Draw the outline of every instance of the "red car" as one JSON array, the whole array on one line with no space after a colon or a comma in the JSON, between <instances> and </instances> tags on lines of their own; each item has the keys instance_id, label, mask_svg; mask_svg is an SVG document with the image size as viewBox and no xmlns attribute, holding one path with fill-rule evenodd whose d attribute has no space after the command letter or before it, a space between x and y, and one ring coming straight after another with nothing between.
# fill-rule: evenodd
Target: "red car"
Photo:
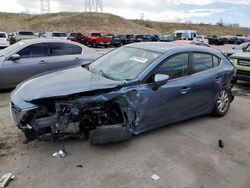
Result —
<instances>
[{"instance_id":1,"label":"red car","mask_svg":"<svg viewBox=\"0 0 250 188\"><path fill-rule=\"evenodd\" d=\"M68 41L69 40L83 44L84 42L85 37L82 33L78 32L80 33L69 33L68 37Z\"/></svg>"},{"instance_id":2,"label":"red car","mask_svg":"<svg viewBox=\"0 0 250 188\"><path fill-rule=\"evenodd\" d=\"M103 35L102 33L88 33L84 40L86 45L89 45L93 47L103 46L105 47L109 47L111 43L112 39L111 37Z\"/></svg>"}]
</instances>

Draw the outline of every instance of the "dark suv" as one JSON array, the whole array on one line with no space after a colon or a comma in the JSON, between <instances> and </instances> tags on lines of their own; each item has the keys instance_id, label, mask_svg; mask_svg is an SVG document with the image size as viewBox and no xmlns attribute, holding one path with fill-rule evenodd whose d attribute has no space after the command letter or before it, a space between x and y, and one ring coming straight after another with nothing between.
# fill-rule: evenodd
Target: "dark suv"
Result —
<instances>
[{"instance_id":1,"label":"dark suv","mask_svg":"<svg viewBox=\"0 0 250 188\"><path fill-rule=\"evenodd\" d=\"M78 32L79 33L69 33L68 36L68 40L69 40L83 44L84 42L85 37L82 33Z\"/></svg>"}]
</instances>

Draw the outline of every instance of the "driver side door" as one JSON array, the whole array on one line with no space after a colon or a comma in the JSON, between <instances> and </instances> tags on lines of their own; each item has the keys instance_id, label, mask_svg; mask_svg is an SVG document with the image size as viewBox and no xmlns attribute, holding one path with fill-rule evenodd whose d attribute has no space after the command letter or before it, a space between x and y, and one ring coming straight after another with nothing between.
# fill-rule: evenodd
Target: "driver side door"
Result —
<instances>
[{"instance_id":1,"label":"driver side door","mask_svg":"<svg viewBox=\"0 0 250 188\"><path fill-rule=\"evenodd\" d=\"M20 55L20 59L18 60L12 60L10 55L3 63L2 68L3 78L5 87L13 87L17 85L19 83L33 76L44 72L49 71L49 63L48 48L48 44L46 43L40 43L36 44L33 44L24 48L17 52L15 53Z\"/></svg>"}]
</instances>

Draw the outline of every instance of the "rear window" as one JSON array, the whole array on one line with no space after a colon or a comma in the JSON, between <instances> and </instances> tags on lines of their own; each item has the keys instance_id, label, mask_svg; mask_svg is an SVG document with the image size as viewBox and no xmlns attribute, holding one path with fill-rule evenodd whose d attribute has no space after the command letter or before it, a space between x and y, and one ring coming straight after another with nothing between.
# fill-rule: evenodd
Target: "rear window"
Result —
<instances>
[{"instance_id":1,"label":"rear window","mask_svg":"<svg viewBox=\"0 0 250 188\"><path fill-rule=\"evenodd\" d=\"M18 33L20 34L18 35L27 35L31 36L35 34L33 32L23 31Z\"/></svg>"},{"instance_id":2,"label":"rear window","mask_svg":"<svg viewBox=\"0 0 250 188\"><path fill-rule=\"evenodd\" d=\"M220 59L215 56L211 55L212 54L198 53L194 53L193 56L193 63L194 73L196 73L211 69L214 67L218 66L220 62Z\"/></svg>"},{"instance_id":3,"label":"rear window","mask_svg":"<svg viewBox=\"0 0 250 188\"><path fill-rule=\"evenodd\" d=\"M52 33L52 37L67 37L67 34L65 33Z\"/></svg>"},{"instance_id":4,"label":"rear window","mask_svg":"<svg viewBox=\"0 0 250 188\"><path fill-rule=\"evenodd\" d=\"M6 38L6 34L4 33L0 33L0 38Z\"/></svg>"},{"instance_id":5,"label":"rear window","mask_svg":"<svg viewBox=\"0 0 250 188\"><path fill-rule=\"evenodd\" d=\"M99 36L97 37L101 36L101 33L92 33L91 36Z\"/></svg>"},{"instance_id":6,"label":"rear window","mask_svg":"<svg viewBox=\"0 0 250 188\"><path fill-rule=\"evenodd\" d=\"M82 48L76 45L69 44L65 43L52 43L51 46L51 56L55 56L68 55L72 55L81 54L82 52Z\"/></svg>"}]
</instances>

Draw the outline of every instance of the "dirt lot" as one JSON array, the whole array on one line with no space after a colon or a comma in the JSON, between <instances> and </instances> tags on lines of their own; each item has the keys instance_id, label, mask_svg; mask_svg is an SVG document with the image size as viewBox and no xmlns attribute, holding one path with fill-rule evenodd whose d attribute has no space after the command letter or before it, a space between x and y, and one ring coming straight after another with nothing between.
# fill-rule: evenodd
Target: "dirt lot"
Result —
<instances>
[{"instance_id":1,"label":"dirt lot","mask_svg":"<svg viewBox=\"0 0 250 188\"><path fill-rule=\"evenodd\" d=\"M105 187L109 188L126 187L160 187L177 188L182 187L199 188L203 187L249 188L250 168L250 118L249 114L250 100L250 83L244 82L241 82L232 90L236 96L230 110L226 116L222 118L215 118L211 116L202 117L169 126L134 137L133 140L128 142L104 146L91 146L86 139L79 139L65 140L64 145L68 155L62 159L57 159L52 157L53 153L58 151L62 143L35 141L24 146L21 142L24 139L22 133L11 123L9 112L9 92L0 92L0 176L10 171L16 175L16 179L10 183L9 188L32 187ZM218 148L218 139L224 140L224 148ZM150 176L156 174L161 177L158 181L154 181Z\"/></svg>"}]
</instances>

